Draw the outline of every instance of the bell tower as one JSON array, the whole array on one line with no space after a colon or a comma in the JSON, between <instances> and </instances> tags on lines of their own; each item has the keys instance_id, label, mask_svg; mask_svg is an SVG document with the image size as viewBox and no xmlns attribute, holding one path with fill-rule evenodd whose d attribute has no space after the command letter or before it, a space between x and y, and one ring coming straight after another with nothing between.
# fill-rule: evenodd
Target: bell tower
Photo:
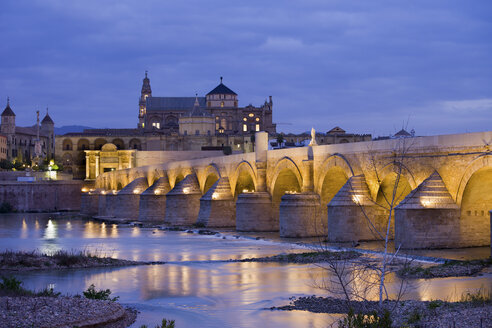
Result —
<instances>
[{"instance_id":1,"label":"bell tower","mask_svg":"<svg viewBox=\"0 0 492 328\"><path fill-rule=\"evenodd\" d=\"M152 96L151 86L150 85L150 81L147 75L148 75L148 71L145 71L145 77L143 81L141 92L141 96L139 102L139 112L138 117L139 119L138 128L144 128L145 117L146 113L146 104L147 98Z\"/></svg>"}]
</instances>

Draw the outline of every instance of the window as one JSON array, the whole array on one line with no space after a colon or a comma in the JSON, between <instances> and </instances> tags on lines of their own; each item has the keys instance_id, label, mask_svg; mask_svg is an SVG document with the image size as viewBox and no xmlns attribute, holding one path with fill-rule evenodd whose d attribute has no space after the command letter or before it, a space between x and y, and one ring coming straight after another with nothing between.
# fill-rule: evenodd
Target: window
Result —
<instances>
[{"instance_id":1,"label":"window","mask_svg":"<svg viewBox=\"0 0 492 328\"><path fill-rule=\"evenodd\" d=\"M255 120L258 122L261 120L257 117Z\"/></svg>"},{"instance_id":2,"label":"window","mask_svg":"<svg viewBox=\"0 0 492 328\"><path fill-rule=\"evenodd\" d=\"M219 130L219 125L221 124L217 123L216 124L216 130Z\"/></svg>"},{"instance_id":3,"label":"window","mask_svg":"<svg viewBox=\"0 0 492 328\"><path fill-rule=\"evenodd\" d=\"M225 129L227 128L227 120L224 118L222 118L220 124L221 127Z\"/></svg>"},{"instance_id":4,"label":"window","mask_svg":"<svg viewBox=\"0 0 492 328\"><path fill-rule=\"evenodd\" d=\"M218 120L219 120L219 116L215 116L215 119Z\"/></svg>"},{"instance_id":5,"label":"window","mask_svg":"<svg viewBox=\"0 0 492 328\"><path fill-rule=\"evenodd\" d=\"M224 107L224 102L222 101L221 100L220 107Z\"/></svg>"},{"instance_id":6,"label":"window","mask_svg":"<svg viewBox=\"0 0 492 328\"><path fill-rule=\"evenodd\" d=\"M258 124L257 123L255 129L256 127L256 132L259 132L260 130L260 125Z\"/></svg>"},{"instance_id":7,"label":"window","mask_svg":"<svg viewBox=\"0 0 492 328\"><path fill-rule=\"evenodd\" d=\"M247 132L247 125L245 124L243 124L243 132Z\"/></svg>"},{"instance_id":8,"label":"window","mask_svg":"<svg viewBox=\"0 0 492 328\"><path fill-rule=\"evenodd\" d=\"M208 137L209 136L211 135L211 131L209 129L207 132Z\"/></svg>"},{"instance_id":9,"label":"window","mask_svg":"<svg viewBox=\"0 0 492 328\"><path fill-rule=\"evenodd\" d=\"M249 113L248 117L249 116L250 117L254 117L254 114L253 113Z\"/></svg>"},{"instance_id":10,"label":"window","mask_svg":"<svg viewBox=\"0 0 492 328\"><path fill-rule=\"evenodd\" d=\"M184 130L184 134L186 137L187 134L187 130Z\"/></svg>"},{"instance_id":11,"label":"window","mask_svg":"<svg viewBox=\"0 0 492 328\"><path fill-rule=\"evenodd\" d=\"M160 129L160 122L153 122L152 125L154 127L157 129Z\"/></svg>"},{"instance_id":12,"label":"window","mask_svg":"<svg viewBox=\"0 0 492 328\"><path fill-rule=\"evenodd\" d=\"M200 131L198 130L196 130L195 133L195 135L198 135L196 136L200 135Z\"/></svg>"},{"instance_id":13,"label":"window","mask_svg":"<svg viewBox=\"0 0 492 328\"><path fill-rule=\"evenodd\" d=\"M244 116L243 121L247 121L247 118L245 117Z\"/></svg>"}]
</instances>

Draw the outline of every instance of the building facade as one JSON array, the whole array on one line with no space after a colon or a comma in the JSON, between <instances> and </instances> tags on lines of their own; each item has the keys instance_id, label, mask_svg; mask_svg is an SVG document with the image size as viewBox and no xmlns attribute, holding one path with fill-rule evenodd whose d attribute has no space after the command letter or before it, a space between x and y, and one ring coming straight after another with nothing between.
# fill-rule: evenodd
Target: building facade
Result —
<instances>
[{"instance_id":1,"label":"building facade","mask_svg":"<svg viewBox=\"0 0 492 328\"><path fill-rule=\"evenodd\" d=\"M55 146L54 125L53 121L47 112L40 125L39 122L39 116L36 124L30 127L22 127L16 126L15 120L16 116L11 107L8 99L7 104L1 115L0 133L6 138L6 159L10 161L16 160L23 162L30 162L36 157L36 144L40 145L38 151L43 159L52 159L54 156Z\"/></svg>"},{"instance_id":2,"label":"building facade","mask_svg":"<svg viewBox=\"0 0 492 328\"><path fill-rule=\"evenodd\" d=\"M262 105L258 107L251 105L239 108L238 95L224 84L221 77L220 84L203 97L153 97L149 78L146 71L142 84L138 106L138 123L136 129L87 129L80 133L69 133L56 137L55 149L58 161L62 163L66 171L73 173L75 178L86 178L86 150L101 150L104 145L108 143L114 144L118 150L138 150L155 151L160 150L175 151L222 150L227 153L238 152L247 152L253 150L252 137L256 131L266 131L272 134L276 134L276 125L272 122L273 104L272 97Z\"/></svg>"}]
</instances>

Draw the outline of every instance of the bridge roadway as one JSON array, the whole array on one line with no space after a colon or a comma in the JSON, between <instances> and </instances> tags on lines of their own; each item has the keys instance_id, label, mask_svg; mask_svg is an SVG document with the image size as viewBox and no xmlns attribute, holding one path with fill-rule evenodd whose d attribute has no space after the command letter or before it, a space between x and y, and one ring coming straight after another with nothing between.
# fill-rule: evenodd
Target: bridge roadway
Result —
<instances>
[{"instance_id":1,"label":"bridge roadway","mask_svg":"<svg viewBox=\"0 0 492 328\"><path fill-rule=\"evenodd\" d=\"M327 236L329 241L344 242L381 239L385 235L391 207L391 236L401 248L448 248L491 245L490 213L492 206L492 131L485 132L435 136L269 150L267 132L257 132L255 140L255 152L217 157L171 162L103 173L95 180L95 189L82 195L82 213L96 215L166 223L179 226L197 224L207 227L234 227L239 231L279 231L281 237Z\"/></svg>"}]
</instances>

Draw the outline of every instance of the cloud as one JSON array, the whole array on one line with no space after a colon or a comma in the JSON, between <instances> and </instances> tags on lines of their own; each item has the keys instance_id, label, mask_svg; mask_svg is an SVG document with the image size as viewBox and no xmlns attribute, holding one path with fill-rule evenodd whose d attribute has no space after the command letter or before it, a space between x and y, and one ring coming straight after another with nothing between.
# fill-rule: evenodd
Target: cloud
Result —
<instances>
[{"instance_id":1,"label":"cloud","mask_svg":"<svg viewBox=\"0 0 492 328\"><path fill-rule=\"evenodd\" d=\"M465 130L490 129L492 121L489 117L492 79L491 43L492 23L487 14L492 11L492 3L484 0L465 3L445 0L404 2L381 0L368 1L317 0L273 2L254 0L239 3L222 0L202 1L170 1L150 0L139 2L129 0L87 1L39 0L35 1L2 1L0 7L0 82L0 101L10 95L20 124L32 124L33 111L48 104L56 125L77 123L96 126L134 127L137 121L138 97L144 70L148 69L154 96L182 96L207 93L216 85L219 76L225 76L225 83L239 94L240 105L261 104L268 95L274 96L274 119L279 122L291 122L295 125L279 125L280 130L298 132L309 130L312 125L322 132L338 125L350 132L388 134L410 116L413 126L419 134L448 133Z\"/></svg>"},{"instance_id":2,"label":"cloud","mask_svg":"<svg viewBox=\"0 0 492 328\"><path fill-rule=\"evenodd\" d=\"M437 107L441 107L445 112L452 114L465 115L486 113L488 115L492 115L492 98L488 99L482 99L466 100L448 101L444 101L437 104Z\"/></svg>"}]
</instances>

